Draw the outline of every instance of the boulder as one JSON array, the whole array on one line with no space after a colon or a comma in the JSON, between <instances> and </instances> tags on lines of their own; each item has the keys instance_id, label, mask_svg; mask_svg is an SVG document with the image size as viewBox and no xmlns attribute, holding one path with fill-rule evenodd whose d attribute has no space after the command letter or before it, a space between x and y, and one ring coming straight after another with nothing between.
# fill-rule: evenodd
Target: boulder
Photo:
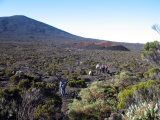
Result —
<instances>
[{"instance_id":1,"label":"boulder","mask_svg":"<svg viewBox=\"0 0 160 120\"><path fill-rule=\"evenodd\" d=\"M117 113L111 113L110 117L108 118L103 119L105 120L122 120L122 115L121 115Z\"/></svg>"}]
</instances>

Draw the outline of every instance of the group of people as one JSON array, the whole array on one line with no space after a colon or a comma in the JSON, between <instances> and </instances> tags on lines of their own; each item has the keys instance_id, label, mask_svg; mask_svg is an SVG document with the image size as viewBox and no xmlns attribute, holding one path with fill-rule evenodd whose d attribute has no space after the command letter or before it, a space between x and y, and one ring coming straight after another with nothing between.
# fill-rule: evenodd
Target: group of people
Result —
<instances>
[{"instance_id":1,"label":"group of people","mask_svg":"<svg viewBox=\"0 0 160 120\"><path fill-rule=\"evenodd\" d=\"M98 63L96 66L96 73L99 74L103 73L107 73L108 66L106 65L108 64L104 65L103 64L101 65Z\"/></svg>"}]
</instances>

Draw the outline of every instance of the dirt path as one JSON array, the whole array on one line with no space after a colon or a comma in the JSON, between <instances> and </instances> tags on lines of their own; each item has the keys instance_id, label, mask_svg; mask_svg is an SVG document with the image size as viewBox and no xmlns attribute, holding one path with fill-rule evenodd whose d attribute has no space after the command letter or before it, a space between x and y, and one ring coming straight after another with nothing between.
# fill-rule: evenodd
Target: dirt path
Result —
<instances>
[{"instance_id":1,"label":"dirt path","mask_svg":"<svg viewBox=\"0 0 160 120\"><path fill-rule=\"evenodd\" d=\"M68 116L67 115L67 111L69 110L68 108L68 104L73 102L73 98L74 98L78 95L81 90L82 89L86 89L84 88L72 88L68 86L66 86L65 93L66 94L62 96L61 93L61 89L59 86L59 92L58 90L57 95L61 97L62 101L61 111L62 113L59 118L61 118L58 120L69 120ZM87 75L82 75L78 77L81 78L85 78L86 82L86 84L90 84L95 81L104 81L108 82L107 81L109 82L111 80L112 76L109 74L100 74L98 75L94 73L93 76Z\"/></svg>"}]
</instances>

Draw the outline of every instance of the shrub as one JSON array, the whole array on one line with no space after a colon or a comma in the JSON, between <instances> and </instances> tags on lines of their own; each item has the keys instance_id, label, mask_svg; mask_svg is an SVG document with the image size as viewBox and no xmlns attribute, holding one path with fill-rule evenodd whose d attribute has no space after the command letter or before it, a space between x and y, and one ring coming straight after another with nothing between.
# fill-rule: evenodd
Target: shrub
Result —
<instances>
[{"instance_id":1,"label":"shrub","mask_svg":"<svg viewBox=\"0 0 160 120\"><path fill-rule=\"evenodd\" d=\"M69 71L67 70L62 70L62 73L66 74L64 75L69 75Z\"/></svg>"},{"instance_id":2,"label":"shrub","mask_svg":"<svg viewBox=\"0 0 160 120\"><path fill-rule=\"evenodd\" d=\"M112 82L116 85L120 86L125 87L129 85L133 85L134 83L137 78L135 76L131 76L133 75L128 71L124 71L126 72L121 72L120 75L115 75L115 79L112 79Z\"/></svg>"},{"instance_id":3,"label":"shrub","mask_svg":"<svg viewBox=\"0 0 160 120\"><path fill-rule=\"evenodd\" d=\"M45 92L45 94L49 94L51 91L56 89L56 87L54 83L38 82L36 82L32 81L31 84L32 89L33 88L37 88Z\"/></svg>"},{"instance_id":4,"label":"shrub","mask_svg":"<svg viewBox=\"0 0 160 120\"><path fill-rule=\"evenodd\" d=\"M157 96L157 98L153 98L156 99L157 99L159 94L160 92L159 93L157 86L156 88L157 83L153 80L150 80L146 82L142 82L137 85L135 85L131 87L126 88L124 91L120 92L118 98L119 96L119 103L117 107L118 109L127 108L133 103L136 102L134 103L143 102L144 100L148 100L152 99L153 100L152 96L154 95Z\"/></svg>"},{"instance_id":5,"label":"shrub","mask_svg":"<svg viewBox=\"0 0 160 120\"><path fill-rule=\"evenodd\" d=\"M71 73L68 75L68 79L69 78L73 80L77 80L78 74L76 73Z\"/></svg>"},{"instance_id":6,"label":"shrub","mask_svg":"<svg viewBox=\"0 0 160 120\"><path fill-rule=\"evenodd\" d=\"M153 72L154 73L155 72L159 72L159 69L157 68L152 68L150 69L146 72L143 74L145 78L148 78L149 76L153 78L154 76Z\"/></svg>"},{"instance_id":7,"label":"shrub","mask_svg":"<svg viewBox=\"0 0 160 120\"><path fill-rule=\"evenodd\" d=\"M12 70L6 70L5 72L5 76L11 77L12 75Z\"/></svg>"},{"instance_id":8,"label":"shrub","mask_svg":"<svg viewBox=\"0 0 160 120\"><path fill-rule=\"evenodd\" d=\"M22 79L18 84L18 88L27 89L30 87L30 83L28 79Z\"/></svg>"},{"instance_id":9,"label":"shrub","mask_svg":"<svg viewBox=\"0 0 160 120\"><path fill-rule=\"evenodd\" d=\"M131 105L127 111L126 112L124 116L122 115L123 116L123 120L132 120L130 119L135 120L144 120L142 119L149 120L156 120L154 119L158 120L160 116L160 112L158 110L158 106L159 105L155 104L153 101L148 103L146 102L136 105L135 103L135 105Z\"/></svg>"},{"instance_id":10,"label":"shrub","mask_svg":"<svg viewBox=\"0 0 160 120\"><path fill-rule=\"evenodd\" d=\"M17 112L17 107L18 109L19 104L21 101L21 90L16 88L13 88L9 89L4 89L0 90L0 105L2 109L3 107L3 111L0 111L4 113L0 115L0 116L2 115L5 120L6 118L6 120L13 116L13 114Z\"/></svg>"},{"instance_id":11,"label":"shrub","mask_svg":"<svg viewBox=\"0 0 160 120\"><path fill-rule=\"evenodd\" d=\"M80 79L82 80L78 80L70 81L66 84L71 87L85 87L86 86L85 79Z\"/></svg>"},{"instance_id":12,"label":"shrub","mask_svg":"<svg viewBox=\"0 0 160 120\"><path fill-rule=\"evenodd\" d=\"M13 85L16 85L19 81L19 76L18 75L14 75L10 77L9 83Z\"/></svg>"},{"instance_id":13,"label":"shrub","mask_svg":"<svg viewBox=\"0 0 160 120\"><path fill-rule=\"evenodd\" d=\"M143 72L138 72L134 75L139 79L143 78Z\"/></svg>"},{"instance_id":14,"label":"shrub","mask_svg":"<svg viewBox=\"0 0 160 120\"><path fill-rule=\"evenodd\" d=\"M82 74L82 70L77 70L77 74L80 75Z\"/></svg>"},{"instance_id":15,"label":"shrub","mask_svg":"<svg viewBox=\"0 0 160 120\"><path fill-rule=\"evenodd\" d=\"M147 71L150 73L154 73L155 71L159 71L159 69L157 68L152 68Z\"/></svg>"},{"instance_id":16,"label":"shrub","mask_svg":"<svg viewBox=\"0 0 160 120\"><path fill-rule=\"evenodd\" d=\"M39 104L35 111L34 116L36 119L41 118L49 118L47 119L53 118L53 117L55 113L55 111L50 107L55 104L55 100L53 98L49 98L46 102L46 104L44 105L40 104L40 106Z\"/></svg>"},{"instance_id":17,"label":"shrub","mask_svg":"<svg viewBox=\"0 0 160 120\"><path fill-rule=\"evenodd\" d=\"M146 72L142 75L146 78L150 77L149 76L149 72Z\"/></svg>"},{"instance_id":18,"label":"shrub","mask_svg":"<svg viewBox=\"0 0 160 120\"><path fill-rule=\"evenodd\" d=\"M86 120L90 119L91 120L100 120L106 118L104 117L109 117L111 113L116 111L117 104L118 100L116 99L117 91L114 86L112 86L106 83L106 82L101 81L97 82L98 81L94 82L86 88L81 90L78 96L80 99L81 100L75 99L73 99L73 103L68 104L69 111L68 112L69 118L73 120L78 120L82 119Z\"/></svg>"}]
</instances>

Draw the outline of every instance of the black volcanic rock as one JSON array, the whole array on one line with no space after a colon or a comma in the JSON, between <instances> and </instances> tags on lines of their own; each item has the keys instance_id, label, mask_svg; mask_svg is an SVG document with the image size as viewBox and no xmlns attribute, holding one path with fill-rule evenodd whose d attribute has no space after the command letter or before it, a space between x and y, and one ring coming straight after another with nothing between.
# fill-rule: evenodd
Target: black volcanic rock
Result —
<instances>
[{"instance_id":1,"label":"black volcanic rock","mask_svg":"<svg viewBox=\"0 0 160 120\"><path fill-rule=\"evenodd\" d=\"M94 42L92 41L96 42L100 40L86 38L80 37L69 33L46 24L35 20L24 16L18 15L15 16L7 17L0 17L0 41L18 41L25 42L32 41L54 42L58 43L69 42L87 41Z\"/></svg>"}]
</instances>

